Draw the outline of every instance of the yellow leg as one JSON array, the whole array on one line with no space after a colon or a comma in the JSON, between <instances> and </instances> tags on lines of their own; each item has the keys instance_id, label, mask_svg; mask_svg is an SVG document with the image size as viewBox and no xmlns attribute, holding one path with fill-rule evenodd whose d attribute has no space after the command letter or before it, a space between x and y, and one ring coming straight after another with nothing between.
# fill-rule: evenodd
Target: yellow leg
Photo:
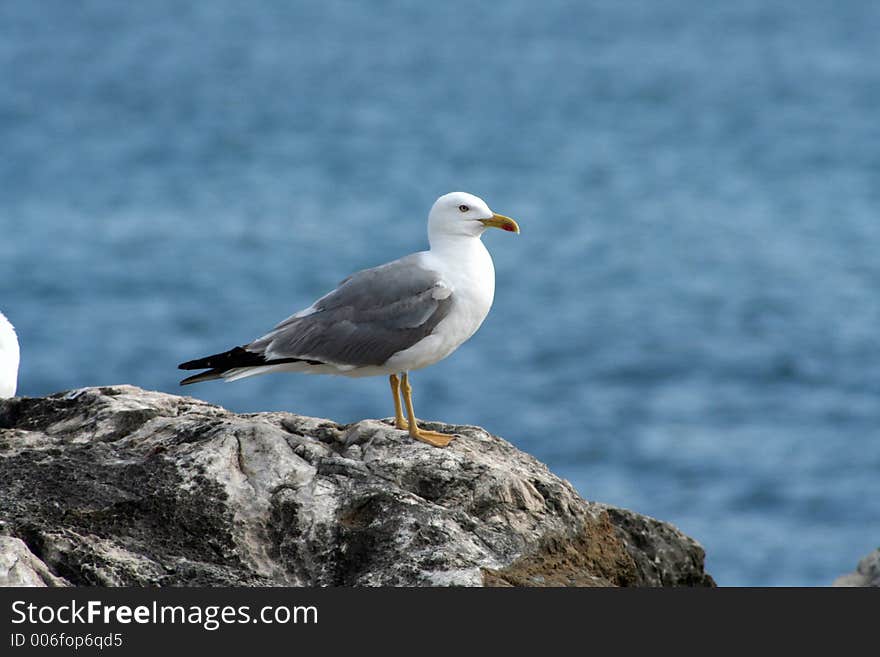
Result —
<instances>
[{"instance_id":1,"label":"yellow leg","mask_svg":"<svg viewBox=\"0 0 880 657\"><path fill-rule=\"evenodd\" d=\"M390 376L390 384L394 400L395 412L395 425L397 429L406 430L410 427L403 415L400 394L400 379L395 373Z\"/></svg>"},{"instance_id":2,"label":"yellow leg","mask_svg":"<svg viewBox=\"0 0 880 657\"><path fill-rule=\"evenodd\" d=\"M411 387L409 383L408 373L403 373L402 385L402 389L409 419L409 432L411 437L436 447L445 447L453 440L455 436L432 431L424 430L419 428L417 422L412 401Z\"/></svg>"}]
</instances>

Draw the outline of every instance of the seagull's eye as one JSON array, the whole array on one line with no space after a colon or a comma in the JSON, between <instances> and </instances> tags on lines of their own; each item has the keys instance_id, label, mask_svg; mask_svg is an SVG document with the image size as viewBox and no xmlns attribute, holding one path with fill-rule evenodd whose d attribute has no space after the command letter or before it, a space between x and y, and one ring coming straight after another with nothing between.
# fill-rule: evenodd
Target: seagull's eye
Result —
<instances>
[{"instance_id":1,"label":"seagull's eye","mask_svg":"<svg viewBox=\"0 0 880 657\"><path fill-rule=\"evenodd\" d=\"M469 207L469 206L462 204L463 205L459 205L458 208L462 213L468 212L470 208Z\"/></svg>"}]
</instances>

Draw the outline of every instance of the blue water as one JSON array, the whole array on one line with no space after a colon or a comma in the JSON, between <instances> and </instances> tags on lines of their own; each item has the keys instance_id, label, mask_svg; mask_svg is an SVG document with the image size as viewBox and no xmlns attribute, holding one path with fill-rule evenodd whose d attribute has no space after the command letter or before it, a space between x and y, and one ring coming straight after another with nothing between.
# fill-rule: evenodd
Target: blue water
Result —
<instances>
[{"instance_id":1,"label":"blue water","mask_svg":"<svg viewBox=\"0 0 880 657\"><path fill-rule=\"evenodd\" d=\"M483 196L495 210L519 219L523 235L486 234L498 274L495 307L480 332L449 359L413 376L419 416L484 426L547 462L586 496L671 521L707 547L707 567L721 585L827 585L880 542L880 256L880 5L874 2L579 2L423 3L167 2L57 1L0 3L0 307L19 328L23 351L20 393L35 396L80 386L121 383L178 393L176 363L251 340L355 271L425 247L425 214L436 196L458 188ZM232 384L206 383L185 391L238 411L287 410L348 421L391 414L387 381L270 375Z\"/></svg>"}]
</instances>

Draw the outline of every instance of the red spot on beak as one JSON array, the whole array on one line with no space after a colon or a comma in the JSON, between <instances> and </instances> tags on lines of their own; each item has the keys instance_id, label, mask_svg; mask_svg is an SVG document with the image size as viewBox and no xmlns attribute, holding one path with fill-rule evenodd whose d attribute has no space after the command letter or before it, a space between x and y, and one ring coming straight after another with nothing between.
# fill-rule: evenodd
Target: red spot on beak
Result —
<instances>
[{"instance_id":1,"label":"red spot on beak","mask_svg":"<svg viewBox=\"0 0 880 657\"><path fill-rule=\"evenodd\" d=\"M515 232L515 230L512 226L505 224L502 229L508 232Z\"/></svg>"}]
</instances>

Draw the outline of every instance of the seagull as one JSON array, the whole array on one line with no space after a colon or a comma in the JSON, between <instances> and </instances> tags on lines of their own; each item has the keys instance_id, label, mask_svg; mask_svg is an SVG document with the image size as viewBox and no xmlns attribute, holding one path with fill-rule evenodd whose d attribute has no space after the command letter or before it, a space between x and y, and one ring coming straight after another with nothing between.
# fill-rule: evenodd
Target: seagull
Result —
<instances>
[{"instance_id":1,"label":"seagull","mask_svg":"<svg viewBox=\"0 0 880 657\"><path fill-rule=\"evenodd\" d=\"M20 356L19 343L13 326L0 311L0 399L14 397L16 392Z\"/></svg>"},{"instance_id":2,"label":"seagull","mask_svg":"<svg viewBox=\"0 0 880 657\"><path fill-rule=\"evenodd\" d=\"M436 447L446 447L455 436L419 428L413 407L409 372L432 365L450 355L476 332L486 317L493 302L495 283L494 262L479 237L490 227L519 234L519 227L513 219L493 212L481 198L464 192L453 192L437 198L428 215L429 250L415 253L382 265L357 272L342 281L334 290L280 323L272 331L248 344L178 365L183 370L209 370L181 380L181 385L223 378L226 382L272 372L295 372L342 375L351 377L388 376L394 401L396 429L406 430L412 438ZM409 419L404 418L403 405Z\"/></svg>"}]
</instances>

